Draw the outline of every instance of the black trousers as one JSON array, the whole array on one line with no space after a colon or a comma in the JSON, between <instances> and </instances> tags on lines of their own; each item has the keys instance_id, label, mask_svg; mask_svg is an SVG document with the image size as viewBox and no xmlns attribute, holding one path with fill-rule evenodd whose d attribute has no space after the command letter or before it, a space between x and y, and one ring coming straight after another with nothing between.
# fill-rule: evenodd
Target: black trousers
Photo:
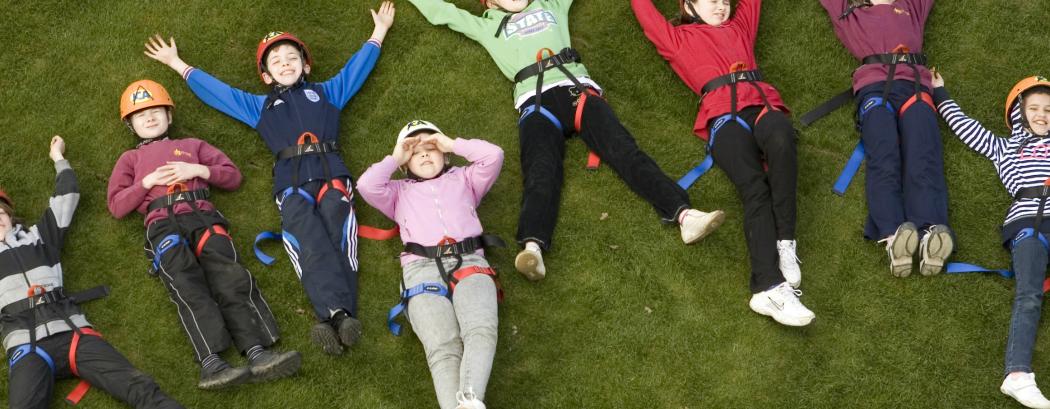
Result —
<instances>
[{"instance_id":1,"label":"black trousers","mask_svg":"<svg viewBox=\"0 0 1050 409\"><path fill-rule=\"evenodd\" d=\"M240 263L232 241L227 236L211 235L204 243L199 258L195 253L204 234L211 225L228 226L227 221L217 212L176 214L174 223L168 218L156 221L147 228L148 248L153 251L171 234L181 234L189 244L172 247L162 255L158 276L168 290L171 301L176 305L182 325L193 347L198 361L213 353L218 353L229 348L232 341L241 352L255 345L271 346L279 337L276 321L253 276Z\"/></svg>"},{"instance_id":2,"label":"black trousers","mask_svg":"<svg viewBox=\"0 0 1050 409\"><path fill-rule=\"evenodd\" d=\"M88 381L91 385L136 408L166 409L184 407L162 392L159 387L150 376L134 368L130 362L106 341L96 336L86 334L81 336L76 356L76 365L82 379ZM10 409L45 409L49 407L56 377L60 379L72 377L69 360L69 350L73 335L71 331L38 340L36 346L45 350L54 362L56 369L54 375L46 362L35 353L29 353L10 368L8 393Z\"/></svg>"},{"instance_id":3,"label":"black trousers","mask_svg":"<svg viewBox=\"0 0 1050 409\"><path fill-rule=\"evenodd\" d=\"M517 236L519 243L528 240L538 241L542 248L549 249L557 218L563 179L565 143L576 131L574 126L579 92L575 87L556 87L542 93L542 106L558 120L557 124L538 111L519 120L519 138L524 189ZM588 96L583 109L579 136L634 192L650 203L664 221L674 222L680 212L691 207L688 194L663 172L647 154L640 150L631 134L620 122L606 101L598 96ZM522 105L523 109L530 106L532 102Z\"/></svg>"},{"instance_id":4,"label":"black trousers","mask_svg":"<svg viewBox=\"0 0 1050 409\"><path fill-rule=\"evenodd\" d=\"M767 112L756 125L757 118L762 109L761 105L743 109L739 114L754 132L749 131L734 120L728 121L714 136L713 156L716 163L726 174L735 186L742 201L744 212L744 232L750 256L751 272L750 288L753 294L760 292L785 281L778 265L777 240L791 240L795 239L797 177L796 132L787 116L779 111Z\"/></svg>"}]
</instances>

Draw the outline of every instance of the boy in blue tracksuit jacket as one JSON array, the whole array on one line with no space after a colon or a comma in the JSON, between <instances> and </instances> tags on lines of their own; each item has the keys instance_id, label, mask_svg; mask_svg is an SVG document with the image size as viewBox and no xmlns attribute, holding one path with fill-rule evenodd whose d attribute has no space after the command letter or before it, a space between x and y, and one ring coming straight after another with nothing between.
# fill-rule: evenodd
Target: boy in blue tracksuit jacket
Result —
<instances>
[{"instance_id":1,"label":"boy in blue tracksuit jacket","mask_svg":"<svg viewBox=\"0 0 1050 409\"><path fill-rule=\"evenodd\" d=\"M255 95L229 86L200 69L191 66L180 60L173 37L168 44L159 36L146 45L148 56L167 65L182 75L193 92L206 104L256 129L275 157L273 193L282 218L282 241L320 321L311 329L310 338L328 354L338 354L361 338L361 323L357 320L358 266L356 255L357 224L352 204L351 175L339 155L337 147L340 111L362 86L378 59L382 41L393 22L395 11L392 3L386 0L377 12L371 11L376 26L371 37L350 59L336 76L324 82L316 83L307 81L312 59L306 44L290 33L274 32L268 34L258 45L256 59L262 81L274 87L267 95Z\"/></svg>"}]
</instances>

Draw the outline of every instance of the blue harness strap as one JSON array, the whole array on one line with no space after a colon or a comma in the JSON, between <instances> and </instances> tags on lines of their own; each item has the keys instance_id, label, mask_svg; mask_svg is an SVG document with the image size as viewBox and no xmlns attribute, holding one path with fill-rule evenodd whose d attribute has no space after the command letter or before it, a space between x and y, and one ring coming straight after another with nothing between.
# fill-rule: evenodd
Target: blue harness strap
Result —
<instances>
[{"instance_id":1,"label":"blue harness strap","mask_svg":"<svg viewBox=\"0 0 1050 409\"><path fill-rule=\"evenodd\" d=\"M263 231L257 235L254 241L254 252L258 260L265 265L269 266L275 262L275 258L268 255L259 248L260 242L268 240L282 240L283 235L269 231Z\"/></svg>"},{"instance_id":2,"label":"blue harness strap","mask_svg":"<svg viewBox=\"0 0 1050 409\"><path fill-rule=\"evenodd\" d=\"M966 273L995 273L1005 278L1009 279L1014 277L1015 273L1009 270L1005 270L991 269L972 264L964 263L949 263L946 267L946 272L951 274ZM1032 238L1037 238L1048 251L1050 251L1050 242L1041 232L1037 232L1032 226L1021 230L1018 234L1011 242L1011 246L1015 246L1021 241Z\"/></svg>"},{"instance_id":3,"label":"blue harness strap","mask_svg":"<svg viewBox=\"0 0 1050 409\"><path fill-rule=\"evenodd\" d=\"M388 314L388 326L391 332L396 336L400 336L401 332L401 325L396 322L396 318L404 312L408 305L409 300L416 296L427 293L441 296L448 297L449 293L447 287L442 284L434 283L423 283L408 289L402 291L401 301L391 309Z\"/></svg>"},{"instance_id":4,"label":"blue harness strap","mask_svg":"<svg viewBox=\"0 0 1050 409\"><path fill-rule=\"evenodd\" d=\"M693 185L696 181L713 167L714 161L712 154L711 155L717 132L732 119L733 119L746 130L751 133L751 127L739 116L731 114L726 114L717 118L710 130L707 146L707 154L702 162L677 181L677 183L682 189L686 190Z\"/></svg>"},{"instance_id":5,"label":"blue harness strap","mask_svg":"<svg viewBox=\"0 0 1050 409\"><path fill-rule=\"evenodd\" d=\"M31 353L34 353L40 357L47 364L51 371L52 375L54 375L56 368L53 360L43 349L38 346L32 347L27 343L16 347L9 361L9 370L13 368L19 361L27 356Z\"/></svg>"},{"instance_id":6,"label":"blue harness strap","mask_svg":"<svg viewBox=\"0 0 1050 409\"><path fill-rule=\"evenodd\" d=\"M282 191L279 195L282 198L281 203L289 196L293 194L297 194L302 197L308 202L312 205L316 205L316 199L303 189L296 187L289 187Z\"/></svg>"},{"instance_id":7,"label":"blue harness strap","mask_svg":"<svg viewBox=\"0 0 1050 409\"><path fill-rule=\"evenodd\" d=\"M166 236L162 239L160 244L154 253L153 262L153 271L159 271L161 263L162 257L166 252L178 245L186 245L188 244L179 234L171 234Z\"/></svg>"},{"instance_id":8,"label":"blue harness strap","mask_svg":"<svg viewBox=\"0 0 1050 409\"><path fill-rule=\"evenodd\" d=\"M557 127L559 131L564 132L561 122L557 119L555 115L545 108L540 105L538 112L545 117ZM525 108L522 112L519 118L519 127L521 122L529 116L537 111L537 105L533 104Z\"/></svg>"},{"instance_id":9,"label":"blue harness strap","mask_svg":"<svg viewBox=\"0 0 1050 409\"><path fill-rule=\"evenodd\" d=\"M852 180L858 171L865 158L866 152L862 140L857 144L850 157L833 186L833 192L840 196L844 196ZM880 96L872 96L865 100L861 106L857 116L860 124L872 109L879 107L884 107L890 111L895 113L895 110L890 103Z\"/></svg>"}]
</instances>

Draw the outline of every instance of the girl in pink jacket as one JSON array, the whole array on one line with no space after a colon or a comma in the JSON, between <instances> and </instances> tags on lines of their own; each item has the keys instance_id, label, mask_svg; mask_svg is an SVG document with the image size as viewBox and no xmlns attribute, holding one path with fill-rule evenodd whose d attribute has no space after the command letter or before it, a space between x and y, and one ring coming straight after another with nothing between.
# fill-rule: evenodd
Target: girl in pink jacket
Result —
<instances>
[{"instance_id":1,"label":"girl in pink jacket","mask_svg":"<svg viewBox=\"0 0 1050 409\"><path fill-rule=\"evenodd\" d=\"M495 352L497 337L497 302L499 290L496 274L484 258L483 246L504 246L498 237L483 234L476 209L499 175L503 160L503 151L497 146L481 140L451 139L428 121L412 121L401 130L392 154L372 166L361 175L357 187L364 200L398 224L405 249L400 258L403 269L401 302L391 310L389 326L396 335L401 329L393 320L406 308L409 321L424 347L441 409L484 409L483 399ZM463 157L472 164L465 167L450 167L449 160L452 153ZM408 177L391 181L391 175L399 168Z\"/></svg>"}]
</instances>

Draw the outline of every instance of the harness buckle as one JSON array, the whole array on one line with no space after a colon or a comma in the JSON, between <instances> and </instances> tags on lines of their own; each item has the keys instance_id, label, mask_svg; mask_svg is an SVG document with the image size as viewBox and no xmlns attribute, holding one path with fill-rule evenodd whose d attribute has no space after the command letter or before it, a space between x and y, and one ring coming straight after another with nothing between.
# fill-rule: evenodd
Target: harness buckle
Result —
<instances>
[{"instance_id":1,"label":"harness buckle","mask_svg":"<svg viewBox=\"0 0 1050 409\"><path fill-rule=\"evenodd\" d=\"M47 292L46 288L42 285L38 284L33 284L28 288L27 293L27 297L31 298L36 297L43 295Z\"/></svg>"}]
</instances>

